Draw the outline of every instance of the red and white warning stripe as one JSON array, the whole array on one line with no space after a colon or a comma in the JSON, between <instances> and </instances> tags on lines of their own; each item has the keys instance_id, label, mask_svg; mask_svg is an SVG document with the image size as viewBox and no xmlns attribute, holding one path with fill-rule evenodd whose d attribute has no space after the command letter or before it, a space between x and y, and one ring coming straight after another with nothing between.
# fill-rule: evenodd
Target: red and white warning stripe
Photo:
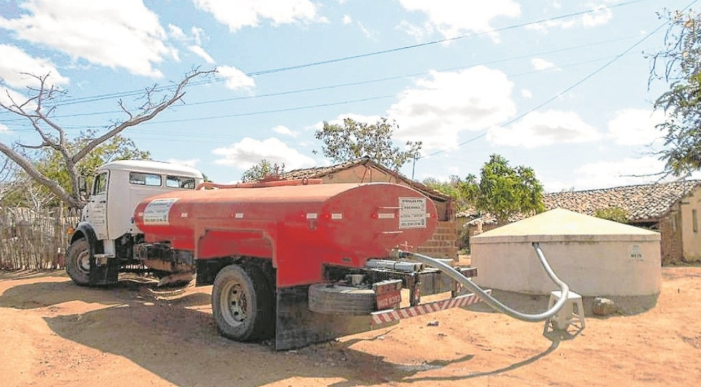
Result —
<instances>
[{"instance_id":1,"label":"red and white warning stripe","mask_svg":"<svg viewBox=\"0 0 701 387\"><path fill-rule=\"evenodd\" d=\"M482 298L473 293L453 298L400 309L392 310L385 310L372 313L372 325L384 324L399 320L418 316L458 307L462 307L480 302ZM491 293L491 290L486 290L487 295Z\"/></svg>"}]
</instances>

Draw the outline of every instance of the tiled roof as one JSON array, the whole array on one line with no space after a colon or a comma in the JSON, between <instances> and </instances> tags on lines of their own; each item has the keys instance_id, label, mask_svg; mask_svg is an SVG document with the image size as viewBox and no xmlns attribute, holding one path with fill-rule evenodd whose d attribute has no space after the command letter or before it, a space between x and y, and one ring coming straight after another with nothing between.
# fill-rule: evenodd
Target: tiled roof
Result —
<instances>
[{"instance_id":1,"label":"tiled roof","mask_svg":"<svg viewBox=\"0 0 701 387\"><path fill-rule=\"evenodd\" d=\"M344 170L357 165L361 164L366 161L372 162L371 160L364 158L358 158L360 159L352 160L347 162L329 166L298 169L283 173L280 177L283 179L292 179L313 178L319 178L341 170Z\"/></svg>"},{"instance_id":2,"label":"tiled roof","mask_svg":"<svg viewBox=\"0 0 701 387\"><path fill-rule=\"evenodd\" d=\"M430 188L423 184L415 181L399 173L377 163L367 157L357 159L342 163L325 167L318 167L303 169L298 169L283 173L280 177L284 179L320 178L339 171L344 170L360 165L364 165L367 167L373 167L382 171L390 175L431 198L435 200L444 201L449 200L449 196Z\"/></svg>"},{"instance_id":3,"label":"tiled roof","mask_svg":"<svg viewBox=\"0 0 701 387\"><path fill-rule=\"evenodd\" d=\"M477 221L477 218L481 220L482 224L496 224L497 220L495 216L490 213L486 212L480 214L480 211L471 207L456 214L456 218L467 218L469 222ZM508 223L512 223L523 219L527 217L522 214L518 213L509 217Z\"/></svg>"},{"instance_id":4,"label":"tiled roof","mask_svg":"<svg viewBox=\"0 0 701 387\"><path fill-rule=\"evenodd\" d=\"M594 216L597 210L613 207L623 208L629 215L629 222L656 221L668 213L673 204L685 197L696 187L701 186L701 180L687 180L670 183L649 184L580 191L568 191L544 194L544 204L547 210L561 208L588 215ZM456 217L461 218L476 219L480 217L479 212L475 209L469 209L458 213ZM481 217L483 224L491 224L496 223L496 219L489 213L483 213ZM510 217L509 222L517 221L525 218L521 213Z\"/></svg>"},{"instance_id":5,"label":"tiled roof","mask_svg":"<svg viewBox=\"0 0 701 387\"><path fill-rule=\"evenodd\" d=\"M668 213L672 205L689 194L693 189L701 184L701 180L689 180L669 183L649 184L617 187L604 189L550 193L544 195L544 203L547 209L562 208L589 215L594 215L596 210L611 207L619 207L627 211L631 222L640 221L655 221Z\"/></svg>"}]
</instances>

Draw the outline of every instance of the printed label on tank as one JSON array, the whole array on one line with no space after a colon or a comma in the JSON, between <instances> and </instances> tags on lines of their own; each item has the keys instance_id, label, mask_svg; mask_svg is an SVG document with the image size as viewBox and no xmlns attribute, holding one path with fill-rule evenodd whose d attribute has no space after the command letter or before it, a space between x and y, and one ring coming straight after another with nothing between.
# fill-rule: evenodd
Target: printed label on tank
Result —
<instances>
[{"instance_id":1,"label":"printed label on tank","mask_svg":"<svg viewBox=\"0 0 701 387\"><path fill-rule=\"evenodd\" d=\"M425 228L427 227L426 216L426 198L399 198L399 229Z\"/></svg>"},{"instance_id":2,"label":"printed label on tank","mask_svg":"<svg viewBox=\"0 0 701 387\"><path fill-rule=\"evenodd\" d=\"M169 212L174 203L179 199L177 198L165 198L163 199L156 199L150 202L146 207L143 214L143 220L144 224L156 225L158 224L169 225Z\"/></svg>"},{"instance_id":3,"label":"printed label on tank","mask_svg":"<svg viewBox=\"0 0 701 387\"><path fill-rule=\"evenodd\" d=\"M629 258L634 261L644 261L644 257L639 245L631 245L629 251Z\"/></svg>"}]
</instances>

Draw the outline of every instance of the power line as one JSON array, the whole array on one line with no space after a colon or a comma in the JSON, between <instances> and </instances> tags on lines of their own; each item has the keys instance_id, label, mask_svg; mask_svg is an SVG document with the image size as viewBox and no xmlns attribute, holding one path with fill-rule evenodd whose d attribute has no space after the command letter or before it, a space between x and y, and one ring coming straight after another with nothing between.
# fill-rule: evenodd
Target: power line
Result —
<instances>
[{"instance_id":1,"label":"power line","mask_svg":"<svg viewBox=\"0 0 701 387\"><path fill-rule=\"evenodd\" d=\"M420 76L427 75L429 71L420 72L400 75L339 84L321 86L309 88L283 91L258 95L235 97L211 100L185 104L180 106L185 108L194 106L226 102L264 98L318 91L377 83ZM435 70L441 72L459 70L481 65L487 65L544 55L582 49L630 39L639 35L625 37L566 47L553 50L537 52L523 55L473 63L461 66L439 69ZM83 117L97 115L122 113L122 110L105 111L59 115L54 116L53 118ZM4 122L15 122L24 121L22 118L4 120ZM511 76L518 76L524 74L517 74ZM589 61L577 63L589 63Z\"/></svg>"},{"instance_id":2,"label":"power line","mask_svg":"<svg viewBox=\"0 0 701 387\"><path fill-rule=\"evenodd\" d=\"M587 10L529 22L512 25L488 31L462 35L456 37L448 38L422 43L373 52L320 61L285 67L247 73L247 75L252 76L262 75L304 68L345 61L380 55L418 48L433 45L440 44L463 39L483 35L544 23L550 21L558 20L582 15L600 11L600 9ZM634 0L625 2L614 4L605 8L615 8L629 5L649 0Z\"/></svg>"},{"instance_id":3,"label":"power line","mask_svg":"<svg viewBox=\"0 0 701 387\"><path fill-rule=\"evenodd\" d=\"M410 45L366 53L295 65L245 73L248 76L257 76L288 71L346 61L398 52L417 48L460 40L472 37L524 27L583 15L599 11L602 8L596 8L537 20L529 22L521 23L499 28L493 30L462 35L450 38L441 39L428 42ZM144 89L113 93L64 100L59 106L93 102L108 99L142 95ZM651 0L632 0L614 4L605 7L608 9L617 8ZM193 82L189 85L193 86L226 81L224 79L219 78L212 80ZM156 87L153 91L164 91L176 86L173 84L171 85Z\"/></svg>"},{"instance_id":4,"label":"power line","mask_svg":"<svg viewBox=\"0 0 701 387\"><path fill-rule=\"evenodd\" d=\"M524 113L519 115L513 119L500 126L500 127L504 128L520 120L527 115L547 105L585 82L608 67L622 57L656 33L667 25L667 23L663 23L634 44L594 71L590 73L583 78L559 93L534 107ZM488 132L486 132L468 140L458 144L454 147L437 151L429 154L426 158L451 150L458 149L463 146L486 136ZM699 0L695 0L685 7L684 7L682 11L686 10L695 4Z\"/></svg>"},{"instance_id":5,"label":"power line","mask_svg":"<svg viewBox=\"0 0 701 387\"><path fill-rule=\"evenodd\" d=\"M176 119L165 121L147 121L141 125L151 125L165 123L176 123L196 121L201 121L217 119L239 117L279 113L284 112L304 110L322 107L335 106L396 97L396 95L384 95L382 96L376 96L353 100L311 105L307 105L288 108L239 113L224 115L197 117L182 119ZM566 68L599 61L610 58L609 57L603 58L592 59L585 61L562 65L558 68ZM104 126L63 126L64 129L69 130L98 129L104 129ZM507 75L510 78L515 78L521 76L551 71L551 69L538 70L515 74ZM72 117L89 115L102 113L85 113L81 114L71 115L61 117ZM32 131L32 127L25 129L13 129L17 132ZM118 113L118 110L113 112L103 112L106 113ZM25 120L18 119L24 123ZM24 124L25 127L30 124Z\"/></svg>"}]
</instances>

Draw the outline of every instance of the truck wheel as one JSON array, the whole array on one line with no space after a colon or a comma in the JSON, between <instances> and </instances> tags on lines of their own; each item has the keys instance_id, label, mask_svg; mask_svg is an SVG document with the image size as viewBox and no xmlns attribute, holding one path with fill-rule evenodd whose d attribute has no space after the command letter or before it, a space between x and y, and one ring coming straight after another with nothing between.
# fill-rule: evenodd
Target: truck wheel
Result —
<instances>
[{"instance_id":1,"label":"truck wheel","mask_svg":"<svg viewBox=\"0 0 701 387\"><path fill-rule=\"evenodd\" d=\"M375 294L372 289L365 289L347 286L324 284L316 284L309 287L309 309L314 312L325 314L358 315L367 315L375 310Z\"/></svg>"},{"instance_id":2,"label":"truck wheel","mask_svg":"<svg viewBox=\"0 0 701 387\"><path fill-rule=\"evenodd\" d=\"M256 267L249 267L245 269L237 265L231 265L222 269L217 275L214 282L212 292L212 307L213 315L219 331L222 336L239 341L246 341L271 338L273 334L275 318L274 314L273 293L262 271Z\"/></svg>"},{"instance_id":3,"label":"truck wheel","mask_svg":"<svg viewBox=\"0 0 701 387\"><path fill-rule=\"evenodd\" d=\"M75 284L82 286L86 286L89 284L90 262L90 255L88 243L84 237L76 240L70 245L67 258L66 267L66 272Z\"/></svg>"}]
</instances>

